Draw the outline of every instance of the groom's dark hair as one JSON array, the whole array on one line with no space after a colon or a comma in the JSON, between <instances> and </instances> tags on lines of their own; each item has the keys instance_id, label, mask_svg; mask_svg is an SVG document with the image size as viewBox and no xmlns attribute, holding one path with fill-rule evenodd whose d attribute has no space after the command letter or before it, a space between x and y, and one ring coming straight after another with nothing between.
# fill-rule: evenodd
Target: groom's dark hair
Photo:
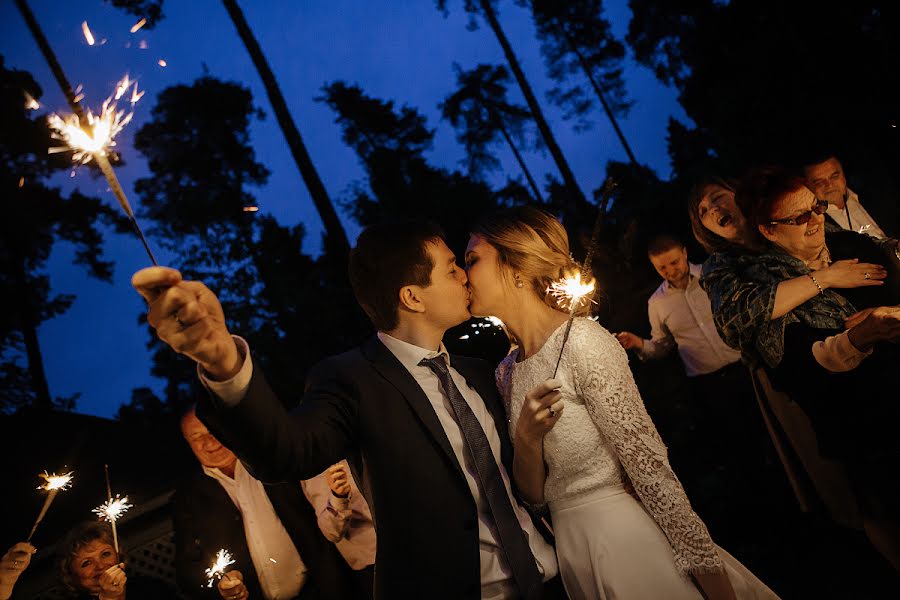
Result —
<instances>
[{"instance_id":1,"label":"groom's dark hair","mask_svg":"<svg viewBox=\"0 0 900 600\"><path fill-rule=\"evenodd\" d=\"M397 327L399 318L398 311L400 289L408 285L428 286L431 282L431 275L434 265L428 252L427 244L446 239L441 228L432 222L424 220L397 220L368 226L358 237L356 247L351 250L349 258L349 278L357 301L379 331L389 331Z\"/></svg>"}]
</instances>

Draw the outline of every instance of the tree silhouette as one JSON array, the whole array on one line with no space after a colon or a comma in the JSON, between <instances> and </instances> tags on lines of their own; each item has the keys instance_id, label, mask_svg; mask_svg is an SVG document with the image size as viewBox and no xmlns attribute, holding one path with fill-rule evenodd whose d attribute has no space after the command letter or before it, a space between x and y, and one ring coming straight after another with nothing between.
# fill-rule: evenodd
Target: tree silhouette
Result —
<instances>
[{"instance_id":1,"label":"tree silhouette","mask_svg":"<svg viewBox=\"0 0 900 600\"><path fill-rule=\"evenodd\" d=\"M321 218L327 238L326 245L334 251L345 253L349 251L349 242L336 211L307 150L275 77L259 45L236 0L222 0L231 18L260 75L277 120L288 143L292 155Z\"/></svg>"},{"instance_id":2,"label":"tree silhouette","mask_svg":"<svg viewBox=\"0 0 900 600\"><path fill-rule=\"evenodd\" d=\"M223 0L223 4L231 19L260 76L277 121L291 153L316 209L322 221L325 232L325 245L333 252L345 254L349 251L349 242L334 206L308 151L275 76L264 54L260 45L236 0ZM121 8L134 15L146 17L148 21L147 26L151 26L162 19L162 0L111 0L114 6Z\"/></svg>"},{"instance_id":3,"label":"tree silhouette","mask_svg":"<svg viewBox=\"0 0 900 600\"><path fill-rule=\"evenodd\" d=\"M469 227L476 218L496 205L496 197L488 186L457 171L450 171L430 165L424 157L424 152L431 147L434 131L428 128L425 117L409 106L396 108L393 101L386 101L368 96L357 86L338 81L326 85L319 100L329 105L336 113L336 122L341 126L344 140L357 154L368 175L368 191L362 183L357 183L347 204L355 219L363 226L393 217L419 216L433 219L442 225L452 246L458 251L465 245Z\"/></svg>"},{"instance_id":4,"label":"tree silhouette","mask_svg":"<svg viewBox=\"0 0 900 600\"><path fill-rule=\"evenodd\" d=\"M757 162L795 163L809 145L837 152L843 159L852 184L867 205L880 203L881 215L891 215L897 225L897 199L900 195L900 127L897 108L900 104L900 14L893 4L881 2L844 3L828 11L811 10L805 3L696 1L686 4L631 1L633 15L627 39L639 61L653 69L661 81L672 84L679 90L679 101L695 125L672 123L669 128L670 151L678 177L692 177L698 168L714 168L732 175Z\"/></svg>"},{"instance_id":5,"label":"tree silhouette","mask_svg":"<svg viewBox=\"0 0 900 600\"><path fill-rule=\"evenodd\" d=\"M10 411L27 405L43 410L53 407L71 408L75 398L52 398L45 373L37 331L42 323L67 311L76 298L70 294L53 294L45 265L56 242L65 241L75 245L74 263L83 266L91 277L110 282L113 264L103 259L103 231L100 223L119 224L117 213L99 201L75 191L66 198L58 188L50 188L42 182L55 170L71 166L61 154L52 159L47 156L47 148L53 145L45 119L32 119L26 106L28 98L39 99L42 92L30 74L5 67L0 56L0 159L3 167L0 177L0 189L4 198L4 218L1 225L0 252L2 294L8 300L0 324L3 349L0 355L0 411Z\"/></svg>"},{"instance_id":6,"label":"tree silhouette","mask_svg":"<svg viewBox=\"0 0 900 600\"><path fill-rule=\"evenodd\" d=\"M499 160L490 153L488 148L502 138L509 146L527 181L534 199L539 202L543 201L541 193L516 144L525 145L525 126L531 119L531 115L525 107L510 102L506 96L509 75L505 67L483 64L464 72L457 63L453 65L457 80L457 90L451 94L439 105L443 118L450 122L457 131L457 140L465 147L467 154L467 166L469 175L479 179L485 172L497 170L500 166Z\"/></svg>"},{"instance_id":7,"label":"tree silhouette","mask_svg":"<svg viewBox=\"0 0 900 600\"><path fill-rule=\"evenodd\" d=\"M577 182L571 169L549 126L515 53L498 20L494 0L464 0L464 8L473 18L470 25L475 26L474 15L480 15L488 24L500 44L506 59L535 121L543 141L551 155L566 187L566 199L567 215L572 219L585 212L588 204L584 194ZM437 8L446 13L447 0L436 0Z\"/></svg>"},{"instance_id":8,"label":"tree silhouette","mask_svg":"<svg viewBox=\"0 0 900 600\"><path fill-rule=\"evenodd\" d=\"M631 162L637 166L637 161L616 119L617 115L625 114L630 106L626 96L621 64L625 53L623 44L613 37L610 24L603 16L602 0L571 0L564 2L549 0L531 0L531 7L548 73L558 85L547 93L552 101L566 110L566 118L576 117L581 127L587 126L585 117L594 104L589 93L578 83L572 83L572 76L582 75L586 77L595 95L603 108Z\"/></svg>"}]
</instances>

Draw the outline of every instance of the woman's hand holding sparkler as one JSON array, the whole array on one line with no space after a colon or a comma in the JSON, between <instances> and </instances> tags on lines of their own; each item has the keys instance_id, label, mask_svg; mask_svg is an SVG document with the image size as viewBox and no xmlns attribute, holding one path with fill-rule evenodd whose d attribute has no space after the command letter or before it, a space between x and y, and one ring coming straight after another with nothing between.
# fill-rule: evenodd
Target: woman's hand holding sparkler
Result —
<instances>
[{"instance_id":1,"label":"woman's hand holding sparkler","mask_svg":"<svg viewBox=\"0 0 900 600\"><path fill-rule=\"evenodd\" d=\"M32 555L37 551L30 543L24 542L20 542L11 547L3 556L0 560L0 600L6 600L11 597L13 589L19 577L29 565Z\"/></svg>"},{"instance_id":2,"label":"woman's hand holding sparkler","mask_svg":"<svg viewBox=\"0 0 900 600\"><path fill-rule=\"evenodd\" d=\"M246 600L249 595L247 588L242 581L243 577L240 571L236 570L232 570L224 574L217 584L217 589L224 600Z\"/></svg>"},{"instance_id":3,"label":"woman's hand holding sparkler","mask_svg":"<svg viewBox=\"0 0 900 600\"><path fill-rule=\"evenodd\" d=\"M99 578L99 583L101 590L98 596L98 600L119 600L125 598L125 593L127 578L124 569L126 563L119 563L107 569Z\"/></svg>"},{"instance_id":4,"label":"woman's hand holding sparkler","mask_svg":"<svg viewBox=\"0 0 900 600\"><path fill-rule=\"evenodd\" d=\"M232 337L227 328L222 307L215 294L200 282L182 280L181 274L176 270L164 267L150 267L138 271L132 278L132 285L149 303L148 322L156 331L159 338L179 353L188 356L200 365L212 379L223 381L231 378L240 370L243 360Z\"/></svg>"},{"instance_id":5,"label":"woman's hand holding sparkler","mask_svg":"<svg viewBox=\"0 0 900 600\"><path fill-rule=\"evenodd\" d=\"M526 395L518 421L515 437L516 447L523 445L532 446L541 446L544 437L553 427L559 419L564 409L564 405L559 389L562 384L558 379L548 379L531 390Z\"/></svg>"}]
</instances>

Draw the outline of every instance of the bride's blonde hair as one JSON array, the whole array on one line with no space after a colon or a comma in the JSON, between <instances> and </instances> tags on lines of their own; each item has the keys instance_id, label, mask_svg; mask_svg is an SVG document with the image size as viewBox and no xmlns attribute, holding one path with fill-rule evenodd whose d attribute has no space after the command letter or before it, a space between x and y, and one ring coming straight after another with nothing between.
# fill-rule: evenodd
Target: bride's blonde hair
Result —
<instances>
[{"instance_id":1,"label":"bride's blonde hair","mask_svg":"<svg viewBox=\"0 0 900 600\"><path fill-rule=\"evenodd\" d=\"M500 267L507 283L512 283L515 273L520 274L523 285L527 285L554 309L568 312L548 290L551 284L580 270L580 265L571 258L567 233L558 219L548 212L529 206L522 206L499 211L480 220L470 233L482 238L497 250ZM590 314L590 303L586 302L575 312L579 315Z\"/></svg>"}]
</instances>

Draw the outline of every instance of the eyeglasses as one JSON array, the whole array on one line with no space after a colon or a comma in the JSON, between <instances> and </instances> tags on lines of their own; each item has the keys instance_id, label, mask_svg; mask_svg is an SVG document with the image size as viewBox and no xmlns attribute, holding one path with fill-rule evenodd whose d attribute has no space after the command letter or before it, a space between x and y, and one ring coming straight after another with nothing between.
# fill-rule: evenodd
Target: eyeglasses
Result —
<instances>
[{"instance_id":1,"label":"eyeglasses","mask_svg":"<svg viewBox=\"0 0 900 600\"><path fill-rule=\"evenodd\" d=\"M794 217L787 218L769 221L768 224L771 225L783 224L790 225L805 225L812 217L813 213L820 215L824 214L828 207L828 202L824 200L817 200L813 208Z\"/></svg>"}]
</instances>

